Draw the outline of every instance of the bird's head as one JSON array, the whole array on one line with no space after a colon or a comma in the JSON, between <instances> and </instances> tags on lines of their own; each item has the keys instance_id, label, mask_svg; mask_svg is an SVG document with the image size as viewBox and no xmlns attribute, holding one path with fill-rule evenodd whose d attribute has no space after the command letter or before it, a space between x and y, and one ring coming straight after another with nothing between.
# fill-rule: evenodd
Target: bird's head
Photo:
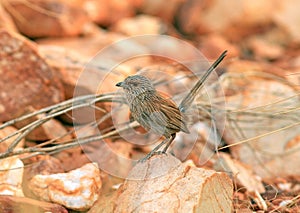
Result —
<instances>
[{"instance_id":1,"label":"bird's head","mask_svg":"<svg viewBox=\"0 0 300 213\"><path fill-rule=\"evenodd\" d=\"M155 91L155 89L151 82L147 77L140 75L132 75L134 76L129 76L122 82L117 83L116 86L118 87L122 87L126 93L137 95L141 93L147 92L151 92Z\"/></svg>"}]
</instances>

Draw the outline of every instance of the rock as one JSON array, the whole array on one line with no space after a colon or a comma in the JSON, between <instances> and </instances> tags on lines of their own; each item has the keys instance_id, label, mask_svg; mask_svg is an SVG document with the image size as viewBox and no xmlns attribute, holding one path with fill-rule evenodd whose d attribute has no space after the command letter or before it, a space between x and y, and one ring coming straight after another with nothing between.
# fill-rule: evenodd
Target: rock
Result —
<instances>
[{"instance_id":1,"label":"rock","mask_svg":"<svg viewBox=\"0 0 300 213\"><path fill-rule=\"evenodd\" d=\"M66 171L69 171L83 166L91 161L88 156L84 153L83 154L83 149L80 144L80 146L73 148L65 150L63 150L53 156L60 161L60 164L62 168Z\"/></svg>"},{"instance_id":2,"label":"rock","mask_svg":"<svg viewBox=\"0 0 300 213\"><path fill-rule=\"evenodd\" d=\"M143 163L138 163L132 170L124 183L111 197L107 198L101 197L97 203L91 208L90 213L109 212L199 212L231 212L232 208L232 200L233 186L231 181L225 173L218 173L214 171L197 168L189 161L182 163L174 157L169 155L158 155Z\"/></svg>"},{"instance_id":3,"label":"rock","mask_svg":"<svg viewBox=\"0 0 300 213\"><path fill-rule=\"evenodd\" d=\"M110 1L102 0L86 0L84 3L84 9L87 13L91 20L103 26L108 26L112 24L125 17L129 17L134 15L135 13L135 8L140 4L139 1L141 0L125 0L121 1L115 0Z\"/></svg>"},{"instance_id":4,"label":"rock","mask_svg":"<svg viewBox=\"0 0 300 213\"><path fill-rule=\"evenodd\" d=\"M4 213L19 212L48 212L63 213L67 213L68 211L63 207L57 204L56 204L45 202L23 197L7 196L0 196L0 212Z\"/></svg>"},{"instance_id":5,"label":"rock","mask_svg":"<svg viewBox=\"0 0 300 213\"><path fill-rule=\"evenodd\" d=\"M216 146L220 143L220 139L215 137L211 132L211 127L204 122L199 122L199 121L189 126L190 133L186 134L182 132L177 133L173 144L169 147L173 147L169 151L174 154L177 158L181 160L192 159L196 166L202 167L207 166L211 169L213 167L208 165L212 165L216 155L215 150Z\"/></svg>"},{"instance_id":6,"label":"rock","mask_svg":"<svg viewBox=\"0 0 300 213\"><path fill-rule=\"evenodd\" d=\"M228 144L232 145L231 150L232 155L241 162L250 166L256 174L263 178L270 178L285 175L299 175L300 171L298 165L292 159L299 154L299 150L292 151L287 149L286 145L291 139L296 138L299 134L300 126L296 125L298 121L298 112L290 109L298 108L299 102L298 94L296 88L283 78L276 75L260 71L261 67L257 66L243 66L240 62L238 66L228 66L229 72L224 75L221 83L226 99L226 107L233 111L227 113L227 121L223 137ZM234 144L243 140L245 143L234 145ZM237 134L237 128L242 132Z\"/></svg>"},{"instance_id":7,"label":"rock","mask_svg":"<svg viewBox=\"0 0 300 213\"><path fill-rule=\"evenodd\" d=\"M287 177L296 176L300 174L300 168L299 168L297 159L300 154L299 147L300 149L300 135L296 133L296 136L290 139L291 140L287 139L287 141L283 141L284 146L282 152L281 156L277 157L274 157L269 161L265 163L265 168L269 168L273 170L266 176L271 178L278 177ZM290 131L288 131L287 134L291 135Z\"/></svg>"},{"instance_id":8,"label":"rock","mask_svg":"<svg viewBox=\"0 0 300 213\"><path fill-rule=\"evenodd\" d=\"M88 157L92 161L97 163L99 168L103 171L113 176L121 178L126 178L129 172L132 168L134 161L131 159L133 150L133 145L130 143L122 141L124 140L119 141L101 140L102 141L97 141L86 144L81 145L82 151L84 152L84 156ZM72 158L69 159L72 160Z\"/></svg>"},{"instance_id":9,"label":"rock","mask_svg":"<svg viewBox=\"0 0 300 213\"><path fill-rule=\"evenodd\" d=\"M69 209L78 210L85 210L89 209L98 198L99 191L102 185L100 177L100 172L96 163L89 163L80 168L71 171L67 173L62 173L46 175L37 175L33 177L29 183L29 187L33 193L41 199L41 200L54 202L63 205Z\"/></svg>"},{"instance_id":10,"label":"rock","mask_svg":"<svg viewBox=\"0 0 300 213\"><path fill-rule=\"evenodd\" d=\"M2 153L6 151L10 144L12 144L14 140L19 136L17 135L14 136L0 143L0 153ZM3 129L0 129L0 139L1 139L17 131L17 129L11 126L9 126ZM24 145L25 141L26 140L22 139L15 148L16 149L24 148Z\"/></svg>"},{"instance_id":11,"label":"rock","mask_svg":"<svg viewBox=\"0 0 300 213\"><path fill-rule=\"evenodd\" d=\"M124 18L122 19L112 26L112 30L126 35L128 36L132 36L148 34L165 34L167 29L167 27L159 18L145 15L140 15L134 17L128 18Z\"/></svg>"},{"instance_id":12,"label":"rock","mask_svg":"<svg viewBox=\"0 0 300 213\"><path fill-rule=\"evenodd\" d=\"M70 55L70 51L73 55L72 59L77 54L78 56L79 54L82 59L86 59L88 60L95 56L101 49L105 47L118 40L126 38L124 36L119 34L106 32L99 29L98 31L91 34L80 37L58 38L41 38L36 40L37 43L45 45L58 46L66 48L68 51L67 55ZM44 50L47 52L54 51L53 47L49 50ZM41 48L41 55L45 51Z\"/></svg>"},{"instance_id":13,"label":"rock","mask_svg":"<svg viewBox=\"0 0 300 213\"><path fill-rule=\"evenodd\" d=\"M226 57L238 57L240 54L238 47L231 43L223 36L219 34L210 34L206 36L205 35L202 39L201 37L200 47L200 51L209 59L214 59L218 57L224 50L227 50L228 52L228 56Z\"/></svg>"},{"instance_id":14,"label":"rock","mask_svg":"<svg viewBox=\"0 0 300 213\"><path fill-rule=\"evenodd\" d=\"M54 119L51 119L46 122L40 126L33 130L25 137L27 140L36 141L44 141L53 139L57 139L57 141L67 141L72 139L72 136L68 133L66 129L58 120ZM40 114L30 118L16 123L15 126L19 129L35 121L43 118L47 114ZM25 113L31 113L35 111L32 107L24 107L27 109Z\"/></svg>"},{"instance_id":15,"label":"rock","mask_svg":"<svg viewBox=\"0 0 300 213\"><path fill-rule=\"evenodd\" d=\"M79 51L73 51L69 48L65 48L60 46L54 45L49 45L39 44L39 52L42 56L53 69L55 73L60 79L63 85L66 99L69 99L73 97L75 88L77 86L77 81L85 65L89 61L89 57L79 53ZM87 93L92 92L87 89L82 88L83 93Z\"/></svg>"},{"instance_id":16,"label":"rock","mask_svg":"<svg viewBox=\"0 0 300 213\"><path fill-rule=\"evenodd\" d=\"M17 29L12 19L9 14L5 11L1 3L0 6L0 29L3 28L9 31L17 32Z\"/></svg>"},{"instance_id":17,"label":"rock","mask_svg":"<svg viewBox=\"0 0 300 213\"><path fill-rule=\"evenodd\" d=\"M108 82L115 82L123 80L121 75L108 75L110 71L105 69L105 66L101 66L97 67L97 64L89 64L90 58L86 55L80 54L80 49L77 51L72 51L72 48L67 47L65 48L60 46L54 45L45 45L41 44L39 47L39 51L44 58L47 62L53 69L56 74L60 79L65 89L65 93L66 99L74 98L74 92L75 95L84 94L92 94L99 93L99 85L106 77ZM114 84L110 83L101 88L101 93L113 92L116 88ZM79 78L85 75L86 78L79 81ZM80 43L80 40L77 41ZM87 74L83 74L86 72Z\"/></svg>"},{"instance_id":18,"label":"rock","mask_svg":"<svg viewBox=\"0 0 300 213\"><path fill-rule=\"evenodd\" d=\"M33 161L28 162L28 164L31 166L27 166L25 169L25 172L28 179L30 179L36 175L40 174L43 175L47 175L57 173L62 173L65 171L61 164L59 160L55 158L48 155L40 155L42 156L37 156L35 160Z\"/></svg>"},{"instance_id":19,"label":"rock","mask_svg":"<svg viewBox=\"0 0 300 213\"><path fill-rule=\"evenodd\" d=\"M89 21L87 16L82 8L83 5L78 1L49 0L48 1L38 0L31 0L26 2L20 1L7 1L5 8L13 19L19 31L29 37L35 37L62 36L72 36L79 35L83 30L84 25Z\"/></svg>"},{"instance_id":20,"label":"rock","mask_svg":"<svg viewBox=\"0 0 300 213\"><path fill-rule=\"evenodd\" d=\"M264 59L273 60L279 59L284 55L284 51L283 46L280 45L280 43L275 41L275 42L263 37L259 36L254 36L247 40L247 45L251 52L253 52L254 57L255 55L256 60L260 60Z\"/></svg>"},{"instance_id":21,"label":"rock","mask_svg":"<svg viewBox=\"0 0 300 213\"><path fill-rule=\"evenodd\" d=\"M273 17L273 13L276 9L276 4L270 1L250 0L241 1L237 0L224 1L220 0L210 1L192 0L188 0L180 7L180 11L177 19L178 21L179 28L186 33L193 33L200 34L218 32L232 40L239 40L244 38L244 36L254 33L259 32L261 28L269 26L271 24ZM261 11L265 11L262 14Z\"/></svg>"},{"instance_id":22,"label":"rock","mask_svg":"<svg viewBox=\"0 0 300 213\"><path fill-rule=\"evenodd\" d=\"M9 158L1 159L0 162L0 195L9 195L23 197L24 195L22 189L22 182L24 166L23 163L19 158L15 157L7 157Z\"/></svg>"},{"instance_id":23,"label":"rock","mask_svg":"<svg viewBox=\"0 0 300 213\"><path fill-rule=\"evenodd\" d=\"M252 76L255 78L255 76L265 75L272 74L269 76L272 76L276 78L276 76L278 76L284 79L284 78L288 79L289 76L286 75L290 74L290 70L286 70L279 68L281 67L273 66L272 64L261 62L246 60L237 60L236 61L232 61L232 62L227 64L226 71L227 72L237 76L235 80L237 80L236 82L240 84L241 83L238 77L238 75L242 75L240 78L248 74L245 73L249 73L254 72L256 73Z\"/></svg>"},{"instance_id":24,"label":"rock","mask_svg":"<svg viewBox=\"0 0 300 213\"><path fill-rule=\"evenodd\" d=\"M291 40L299 43L300 41L300 30L298 26L300 25L300 15L297 9L300 5L300 2L297 0L292 0L282 1L278 0L274 3L277 7L277 11L273 13L274 15L274 22L283 30L287 32L289 36L288 36Z\"/></svg>"},{"instance_id":25,"label":"rock","mask_svg":"<svg viewBox=\"0 0 300 213\"><path fill-rule=\"evenodd\" d=\"M68 133L64 126L57 120L55 119L51 119L36 129L29 133L26 137L27 140L38 141L44 141L54 139L58 139L55 141L68 141L72 139L72 136L69 134ZM36 117L42 118L43 116L44 115L40 115Z\"/></svg>"},{"instance_id":26,"label":"rock","mask_svg":"<svg viewBox=\"0 0 300 213\"><path fill-rule=\"evenodd\" d=\"M230 173L232 177L236 180L238 185L243 188L246 188L247 191L252 193L257 192L261 194L261 193L265 193L265 189L261 179L257 176L255 176L253 171L252 168L239 162L239 161L232 159L228 154L224 153L219 153L219 157L217 161L214 166L216 170L225 172Z\"/></svg>"},{"instance_id":27,"label":"rock","mask_svg":"<svg viewBox=\"0 0 300 213\"><path fill-rule=\"evenodd\" d=\"M35 158L31 158L27 161L29 162L24 162L27 166L25 167L23 181L22 187L23 185L23 191L26 197L37 198L30 190L28 187L29 182L34 176L39 175L47 175L57 173L61 173L65 172L65 171L61 164L59 160L55 158L48 155L40 155L42 156L38 156Z\"/></svg>"},{"instance_id":28,"label":"rock","mask_svg":"<svg viewBox=\"0 0 300 213\"><path fill-rule=\"evenodd\" d=\"M158 17L162 18L161 19L170 23L173 23L174 20L179 8L184 2L185 1L179 0L168 0L170 1L158 0L155 1L151 0L143 0L141 6L140 4L139 11L141 11L143 13L151 15Z\"/></svg>"},{"instance_id":29,"label":"rock","mask_svg":"<svg viewBox=\"0 0 300 213\"><path fill-rule=\"evenodd\" d=\"M65 88L67 98L75 97L83 95L100 94L111 92L115 92L117 89L115 85L118 82L124 80L127 75L134 71L133 64L137 66L137 61L131 63L131 65L124 64L120 64L127 55L125 54L136 54L143 53L147 51L142 45L132 41L118 43L117 42L110 46L106 46L117 39L116 34L97 33L84 38L68 39L68 41L50 40L41 40L40 51L47 61L54 69L57 74L61 79ZM95 120L104 116L104 110L98 110L92 107L85 107L68 112L67 116L63 116L63 120L69 123L81 124L95 121ZM111 103L96 103L97 107L110 111L111 109ZM134 50L128 53L128 48ZM108 127L105 122L103 128ZM94 59L90 60L93 55ZM45 46L46 42L49 45ZM61 45L64 47L57 47ZM98 51L102 48L102 51Z\"/></svg>"},{"instance_id":30,"label":"rock","mask_svg":"<svg viewBox=\"0 0 300 213\"><path fill-rule=\"evenodd\" d=\"M0 97L1 101L0 106L0 122L6 121L24 114L26 106L31 106L36 109L39 109L59 102L64 99L63 89L61 84L57 77L53 75L51 68L46 63L39 55L37 52L36 46L28 40L16 34L1 29L0 34L0 49L2 50L0 53L0 73L2 77L0 79L0 86L1 90Z\"/></svg>"},{"instance_id":31,"label":"rock","mask_svg":"<svg viewBox=\"0 0 300 213\"><path fill-rule=\"evenodd\" d=\"M102 67L97 68L97 65L89 67L89 64L90 58L68 48L52 45L40 45L39 48L40 52L63 83L66 99L68 99L82 95L87 95L111 92L115 90L115 84L110 82L118 82L123 80L122 76L113 74L108 76L108 70ZM105 113L92 107L84 107L79 109L75 109L61 116L62 120L68 123L84 124L93 121L102 117ZM96 103L96 107L107 109L105 110L110 111L111 107L110 103L103 103ZM104 128L110 126L109 122L103 122ZM104 79L105 79L105 86L100 86Z\"/></svg>"}]
</instances>

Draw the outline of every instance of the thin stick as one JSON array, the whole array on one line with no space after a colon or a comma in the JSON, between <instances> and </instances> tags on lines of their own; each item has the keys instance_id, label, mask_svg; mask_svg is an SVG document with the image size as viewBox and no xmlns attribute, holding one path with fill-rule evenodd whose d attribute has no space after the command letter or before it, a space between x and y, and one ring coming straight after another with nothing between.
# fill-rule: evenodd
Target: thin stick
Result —
<instances>
[{"instance_id":1,"label":"thin stick","mask_svg":"<svg viewBox=\"0 0 300 213\"><path fill-rule=\"evenodd\" d=\"M114 130L105 134L86 138L82 139L78 139L70 141L64 144L60 144L52 147L47 147L41 148L35 147L31 147L20 150L16 150L11 152L7 151L3 153L0 153L0 159L5 158L11 156L23 154L28 153L36 153L36 152L44 154L54 151L61 151L75 147L79 145L101 140L108 138L109 138L127 130L133 128L140 126L137 122L133 122L128 125L116 130Z\"/></svg>"},{"instance_id":2,"label":"thin stick","mask_svg":"<svg viewBox=\"0 0 300 213\"><path fill-rule=\"evenodd\" d=\"M220 150L231 147L241 144L254 140L270 135L287 129L294 127L298 125L300 125L300 122L299 122L292 124L276 130L263 134L250 138L237 142L233 144L227 145L218 149L219 150Z\"/></svg>"}]
</instances>

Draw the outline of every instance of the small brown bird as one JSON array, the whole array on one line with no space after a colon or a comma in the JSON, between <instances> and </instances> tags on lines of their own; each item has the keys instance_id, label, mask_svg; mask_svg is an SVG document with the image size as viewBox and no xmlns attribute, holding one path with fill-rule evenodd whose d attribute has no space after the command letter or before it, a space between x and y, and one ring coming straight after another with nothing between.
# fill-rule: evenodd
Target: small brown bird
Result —
<instances>
[{"instance_id":1,"label":"small brown bird","mask_svg":"<svg viewBox=\"0 0 300 213\"><path fill-rule=\"evenodd\" d=\"M226 56L227 51L224 51L214 63L210 67L182 101L178 107L171 100L163 98L156 90L149 79L144 76L140 75L129 76L122 82L117 83L115 86L122 87L125 92L127 102L129 106L132 117L142 126L147 130L152 130L157 134L162 135L166 138L142 159L142 161L149 159L154 153L165 153L175 137L177 132L181 131L189 133L186 123L186 117L185 112L192 103L196 95L203 86L205 81L211 73ZM158 149L165 144L166 144L162 152L157 152Z\"/></svg>"}]
</instances>

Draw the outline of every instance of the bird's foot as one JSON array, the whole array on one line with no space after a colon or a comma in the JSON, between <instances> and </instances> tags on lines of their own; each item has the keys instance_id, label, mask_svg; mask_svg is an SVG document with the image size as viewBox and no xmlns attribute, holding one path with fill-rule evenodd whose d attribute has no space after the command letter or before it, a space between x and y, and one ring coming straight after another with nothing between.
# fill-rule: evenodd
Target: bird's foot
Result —
<instances>
[{"instance_id":1,"label":"bird's foot","mask_svg":"<svg viewBox=\"0 0 300 213\"><path fill-rule=\"evenodd\" d=\"M152 156L157 155L166 154L166 152L162 151L158 151L152 152L153 151L150 152L143 158L138 161L140 164L140 162L144 162L151 158Z\"/></svg>"}]
</instances>

